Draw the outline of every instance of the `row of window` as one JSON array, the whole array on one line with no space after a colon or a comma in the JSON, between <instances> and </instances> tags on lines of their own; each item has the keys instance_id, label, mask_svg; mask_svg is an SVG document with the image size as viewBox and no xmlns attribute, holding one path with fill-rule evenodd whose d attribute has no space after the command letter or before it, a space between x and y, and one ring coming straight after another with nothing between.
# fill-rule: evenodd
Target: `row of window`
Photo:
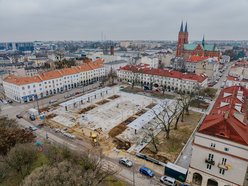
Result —
<instances>
[{"instance_id":1,"label":"row of window","mask_svg":"<svg viewBox=\"0 0 248 186\"><path fill-rule=\"evenodd\" d=\"M213 154L209 154L208 159L208 161L211 161L209 162L213 161L214 155ZM219 174L220 174L224 175L226 170L222 168L219 168ZM222 162L221 163L222 165L226 165L227 159L226 158L222 158ZM210 170L211 170L212 166L212 164L211 163L207 163L207 169Z\"/></svg>"},{"instance_id":2,"label":"row of window","mask_svg":"<svg viewBox=\"0 0 248 186\"><path fill-rule=\"evenodd\" d=\"M211 145L211 148L215 148L216 146L216 144L215 143L211 143L210 147ZM229 148L225 147L224 150L224 151L228 152L226 151L229 151Z\"/></svg>"}]
</instances>

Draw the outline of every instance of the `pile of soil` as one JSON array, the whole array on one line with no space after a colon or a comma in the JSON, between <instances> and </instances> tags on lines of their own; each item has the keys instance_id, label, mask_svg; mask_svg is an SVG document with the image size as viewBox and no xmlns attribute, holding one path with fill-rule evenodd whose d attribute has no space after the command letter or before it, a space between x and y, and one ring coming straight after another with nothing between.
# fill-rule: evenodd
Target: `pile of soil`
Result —
<instances>
[{"instance_id":1,"label":"pile of soil","mask_svg":"<svg viewBox=\"0 0 248 186\"><path fill-rule=\"evenodd\" d=\"M156 106L156 103L152 103L147 106L145 107L151 109L155 106Z\"/></svg>"},{"instance_id":2,"label":"pile of soil","mask_svg":"<svg viewBox=\"0 0 248 186\"><path fill-rule=\"evenodd\" d=\"M77 113L79 114L83 114L95 108L97 106L93 105L91 105L87 107L82 109Z\"/></svg>"},{"instance_id":3,"label":"pile of soil","mask_svg":"<svg viewBox=\"0 0 248 186\"><path fill-rule=\"evenodd\" d=\"M108 97L108 99L112 99L112 100L116 99L120 97L120 95L115 95Z\"/></svg>"},{"instance_id":4,"label":"pile of soil","mask_svg":"<svg viewBox=\"0 0 248 186\"><path fill-rule=\"evenodd\" d=\"M109 102L110 101L105 99L103 100L102 100L96 103L96 104L101 105L102 105Z\"/></svg>"},{"instance_id":5,"label":"pile of soil","mask_svg":"<svg viewBox=\"0 0 248 186\"><path fill-rule=\"evenodd\" d=\"M117 146L115 147L118 149L122 149L127 150L131 147L131 143L126 141L124 141L124 142L115 138L113 141Z\"/></svg>"},{"instance_id":6,"label":"pile of soil","mask_svg":"<svg viewBox=\"0 0 248 186\"><path fill-rule=\"evenodd\" d=\"M48 115L47 114L46 119L51 119L57 116L58 115L53 113Z\"/></svg>"}]
</instances>

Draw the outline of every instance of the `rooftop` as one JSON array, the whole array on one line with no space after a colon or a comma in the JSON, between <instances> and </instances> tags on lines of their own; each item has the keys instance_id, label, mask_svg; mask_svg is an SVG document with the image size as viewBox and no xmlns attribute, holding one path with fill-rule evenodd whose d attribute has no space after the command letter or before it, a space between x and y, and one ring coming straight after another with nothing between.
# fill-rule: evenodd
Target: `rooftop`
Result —
<instances>
[{"instance_id":1,"label":"rooftop","mask_svg":"<svg viewBox=\"0 0 248 186\"><path fill-rule=\"evenodd\" d=\"M88 71L103 67L103 62L102 60L98 60L94 62L89 62L82 64L84 65L68 68L66 68L58 70L49 71L41 73L39 75L31 77L25 77L10 75L5 78L4 81L10 83L18 85L30 84L32 83L44 81L53 79L60 78L64 76L75 74L86 71Z\"/></svg>"},{"instance_id":2,"label":"rooftop","mask_svg":"<svg viewBox=\"0 0 248 186\"><path fill-rule=\"evenodd\" d=\"M123 67L120 68L120 70L124 70L141 73L145 74L149 74L154 75L168 77L180 79L193 80L191 81L203 82L206 78L207 80L207 76L203 75L199 75L192 73L184 73L177 71L164 69L150 68L146 67L148 66L142 66L142 64L138 65L135 65L137 66L131 65L127 65Z\"/></svg>"},{"instance_id":3,"label":"rooftop","mask_svg":"<svg viewBox=\"0 0 248 186\"><path fill-rule=\"evenodd\" d=\"M248 145L248 136L247 113L247 102L248 90L241 86L231 86L233 87L224 88L217 99L213 108L208 116L204 120L198 132L201 133L220 138L235 142L244 145Z\"/></svg>"},{"instance_id":4,"label":"rooftop","mask_svg":"<svg viewBox=\"0 0 248 186\"><path fill-rule=\"evenodd\" d=\"M196 46L200 46L204 51L218 51L215 45L211 44L212 45L208 44L205 44L204 46L201 44L184 44L184 49L187 50L194 50L198 47Z\"/></svg>"}]
</instances>

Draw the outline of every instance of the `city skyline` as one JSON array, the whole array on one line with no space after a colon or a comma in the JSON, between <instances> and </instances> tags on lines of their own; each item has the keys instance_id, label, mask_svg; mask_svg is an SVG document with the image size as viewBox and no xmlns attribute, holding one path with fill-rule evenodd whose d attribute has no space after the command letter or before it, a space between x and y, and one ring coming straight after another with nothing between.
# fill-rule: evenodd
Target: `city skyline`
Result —
<instances>
[{"instance_id":1,"label":"city skyline","mask_svg":"<svg viewBox=\"0 0 248 186\"><path fill-rule=\"evenodd\" d=\"M14 41L57 40L102 40L100 39L112 40L177 40L177 35L180 27L181 21L188 22L189 36L189 40L201 40L204 33L206 40L248 40L247 36L248 28L245 24L247 17L244 13L248 4L248 0L229 1L219 0L209 3L209 1L203 0L199 1L193 0L186 2L182 0L173 1L171 0L167 1L157 0L152 1L146 0L138 0L134 1L128 0L124 2L117 0L108 0L104 1L96 0L85 0L81 1L77 0L73 0L69 2L65 0L54 0L50 2L46 0L40 1L24 0L20 2L16 0L0 0L0 15L1 27L0 42Z\"/></svg>"}]
</instances>

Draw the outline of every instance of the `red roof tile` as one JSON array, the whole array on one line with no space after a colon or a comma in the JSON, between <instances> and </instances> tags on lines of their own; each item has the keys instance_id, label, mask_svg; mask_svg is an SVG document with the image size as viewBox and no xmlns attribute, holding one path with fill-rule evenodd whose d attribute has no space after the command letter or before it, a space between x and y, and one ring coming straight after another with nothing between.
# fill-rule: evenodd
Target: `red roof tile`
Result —
<instances>
[{"instance_id":1,"label":"red roof tile","mask_svg":"<svg viewBox=\"0 0 248 186\"><path fill-rule=\"evenodd\" d=\"M209 58L210 57L201 56L193 55L189 57L186 61L188 62L192 62L196 63L202 61L203 61Z\"/></svg>"},{"instance_id":2,"label":"red roof tile","mask_svg":"<svg viewBox=\"0 0 248 186\"><path fill-rule=\"evenodd\" d=\"M232 86L222 90L217 100L216 101L214 106L210 113L204 120L201 126L198 131L198 132L212 136L224 139L245 145L248 145L248 136L247 113L247 105L246 107L247 102L246 98L248 95L248 90L243 87L239 86Z\"/></svg>"},{"instance_id":3,"label":"red roof tile","mask_svg":"<svg viewBox=\"0 0 248 186\"><path fill-rule=\"evenodd\" d=\"M48 80L52 79L61 78L62 76L62 75L59 70L55 70L53 71L49 71L41 73L39 75L42 80Z\"/></svg>"},{"instance_id":4,"label":"red roof tile","mask_svg":"<svg viewBox=\"0 0 248 186\"><path fill-rule=\"evenodd\" d=\"M175 78L180 79L193 80L199 82L203 82L206 78L207 80L207 76L203 75L199 75L192 73L183 73L178 71L170 70L163 69L149 68L142 66L127 65L125 66L120 68L120 70L125 70L135 72L139 72L139 73L155 75L160 76Z\"/></svg>"},{"instance_id":5,"label":"red roof tile","mask_svg":"<svg viewBox=\"0 0 248 186\"><path fill-rule=\"evenodd\" d=\"M101 59L96 60L98 61L92 62L87 62L80 66L73 67L69 68L60 69L60 70L49 71L41 73L37 76L29 77L23 77L11 75L5 78L4 81L18 85L28 84L36 82L41 82L45 80L48 80L62 77L63 76L71 75L86 71L88 71L103 67L103 60Z\"/></svg>"},{"instance_id":6,"label":"red roof tile","mask_svg":"<svg viewBox=\"0 0 248 186\"><path fill-rule=\"evenodd\" d=\"M42 81L39 76L27 77L23 77L12 75L7 76L4 80L6 82L18 85L22 85L26 84L37 83L42 82Z\"/></svg>"}]
</instances>

